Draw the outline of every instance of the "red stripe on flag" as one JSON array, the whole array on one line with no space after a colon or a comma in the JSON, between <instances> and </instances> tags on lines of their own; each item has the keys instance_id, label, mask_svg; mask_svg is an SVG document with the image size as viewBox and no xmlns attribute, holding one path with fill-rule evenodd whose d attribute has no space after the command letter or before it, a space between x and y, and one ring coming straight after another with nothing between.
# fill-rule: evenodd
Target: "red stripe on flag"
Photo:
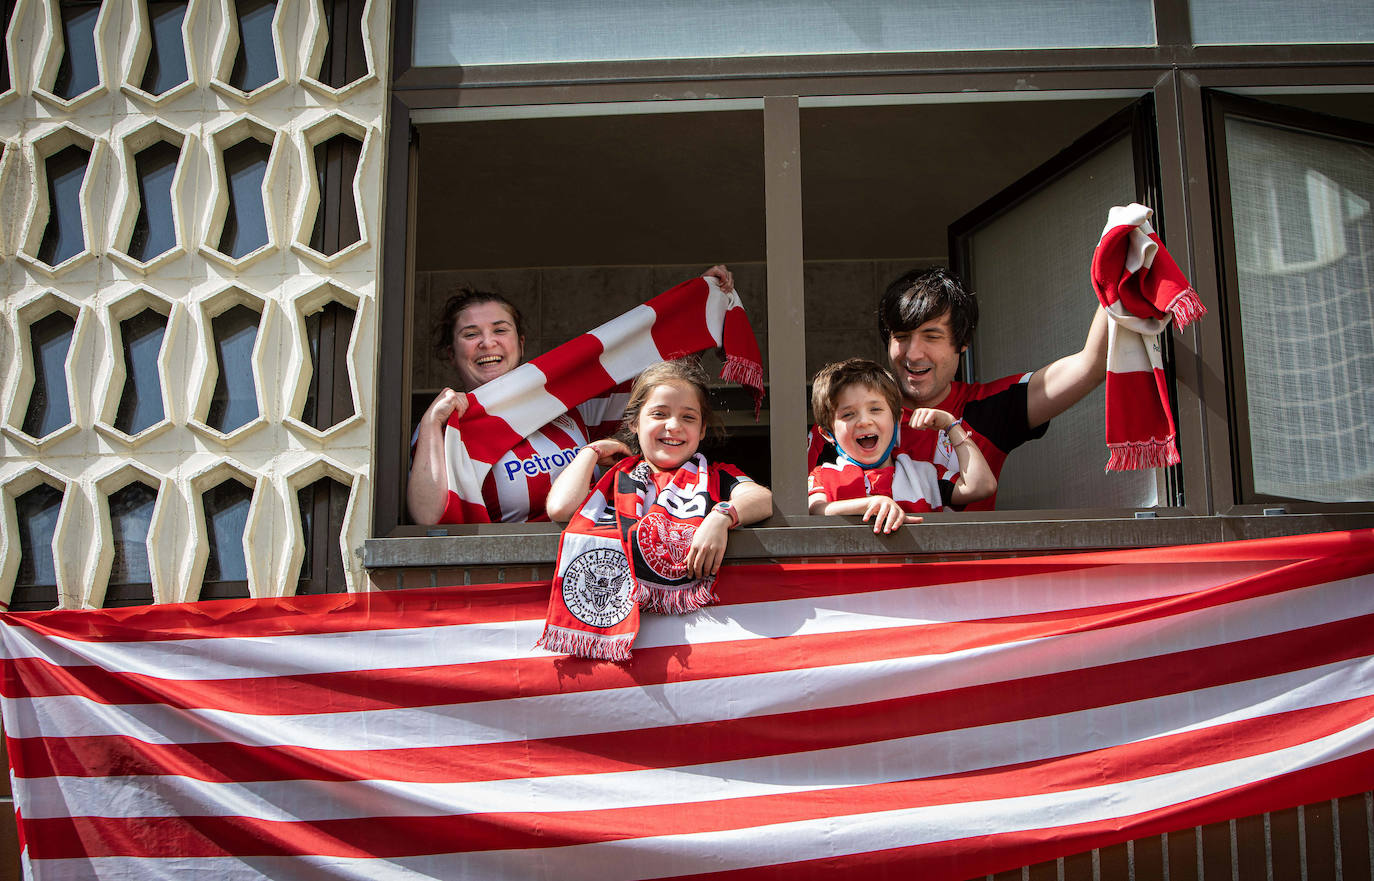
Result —
<instances>
[{"instance_id":1,"label":"red stripe on flag","mask_svg":"<svg viewBox=\"0 0 1374 881\"><path fill-rule=\"evenodd\" d=\"M827 749L1057 715L1216 687L1241 679L1252 680L1374 655L1374 618L1373 614L1274 635L1117 663L844 706L661 727L449 747L322 751L281 745L267 749L224 743L160 745L116 738L10 738L11 759L16 777L138 775L163 773L170 766L187 776L214 781L242 779L383 779L422 782L454 782L613 772L688 763L721 762L816 749Z\"/></svg>"}]
</instances>

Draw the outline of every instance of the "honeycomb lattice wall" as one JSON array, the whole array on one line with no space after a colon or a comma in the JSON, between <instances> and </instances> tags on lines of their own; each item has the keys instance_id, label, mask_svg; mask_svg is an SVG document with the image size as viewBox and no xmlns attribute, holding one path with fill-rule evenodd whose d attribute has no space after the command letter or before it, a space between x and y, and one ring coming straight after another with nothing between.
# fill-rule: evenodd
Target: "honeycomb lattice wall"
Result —
<instances>
[{"instance_id":1,"label":"honeycomb lattice wall","mask_svg":"<svg viewBox=\"0 0 1374 881\"><path fill-rule=\"evenodd\" d=\"M155 97L139 87L153 37L143 0L105 0L93 30L99 86L68 99L53 93L64 44L58 0L19 0L6 35L10 88L0 94L0 279L4 292L0 339L0 486L5 518L0 535L0 601L11 600L21 544L14 500L41 482L64 492L52 543L60 607L102 606L113 556L107 497L137 479L158 490L147 543L154 597L161 602L198 599L209 550L200 495L228 476L254 489L243 536L249 589L254 597L294 593L304 555L296 490L326 475L351 488L340 536L349 590L368 589L358 553L370 521L380 216L389 11L383 0L369 0L361 13L367 73L336 89L314 78L329 43L321 0L279 0L270 25L278 76L247 93L231 85L240 34L232 0L190 0L183 28L189 81ZM205 418L218 372L211 327L212 318L238 303L262 312L252 358L259 417L228 433L216 431ZM304 320L333 300L356 312L346 358L354 414L321 432L300 419L312 367ZM119 324L147 307L168 317L158 365L165 418L131 436L114 426L126 374ZM268 243L236 259L217 251L230 200L221 154L247 136L271 146L263 186ZM23 430L35 376L28 326L55 310L76 319L65 369L72 423L38 438ZM330 255L311 247L312 226L323 197L317 184L314 146L342 134L361 144L351 196L358 221L358 240ZM181 149L170 190L177 245L145 262L126 254L140 203L134 156L160 139ZM45 161L71 144L90 154L79 202L84 249L52 266L41 258L49 201Z\"/></svg>"}]
</instances>

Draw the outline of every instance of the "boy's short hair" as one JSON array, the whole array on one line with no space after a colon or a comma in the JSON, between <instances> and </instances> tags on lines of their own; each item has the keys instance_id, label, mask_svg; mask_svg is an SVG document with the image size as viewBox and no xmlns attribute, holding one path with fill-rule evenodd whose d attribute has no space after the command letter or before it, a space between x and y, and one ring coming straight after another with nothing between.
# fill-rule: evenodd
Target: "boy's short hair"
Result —
<instances>
[{"instance_id":1,"label":"boy's short hair","mask_svg":"<svg viewBox=\"0 0 1374 881\"><path fill-rule=\"evenodd\" d=\"M815 424L831 432L836 412L836 402L844 389L857 384L876 390L884 397L893 413L894 423L900 420L902 404L901 391L896 381L887 369L870 359L852 358L828 364L817 373L813 381L812 408Z\"/></svg>"},{"instance_id":2,"label":"boy's short hair","mask_svg":"<svg viewBox=\"0 0 1374 881\"><path fill-rule=\"evenodd\" d=\"M965 289L957 277L944 268L911 270L892 282L883 294L878 307L879 330L884 344L888 343L892 334L914 330L922 324L948 313L954 344L960 349L969 344L979 319L979 312L976 296Z\"/></svg>"}]
</instances>

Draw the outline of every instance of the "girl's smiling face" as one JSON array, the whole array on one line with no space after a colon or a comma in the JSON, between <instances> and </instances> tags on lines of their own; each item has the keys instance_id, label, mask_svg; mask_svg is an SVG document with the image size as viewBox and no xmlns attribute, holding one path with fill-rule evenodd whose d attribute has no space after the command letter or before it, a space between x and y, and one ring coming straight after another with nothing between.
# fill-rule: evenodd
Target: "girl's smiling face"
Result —
<instances>
[{"instance_id":1,"label":"girl's smiling face","mask_svg":"<svg viewBox=\"0 0 1374 881\"><path fill-rule=\"evenodd\" d=\"M704 432L703 408L695 388L683 381L669 381L655 386L645 400L638 414L634 428L644 460L656 471L674 470L696 453Z\"/></svg>"}]
</instances>

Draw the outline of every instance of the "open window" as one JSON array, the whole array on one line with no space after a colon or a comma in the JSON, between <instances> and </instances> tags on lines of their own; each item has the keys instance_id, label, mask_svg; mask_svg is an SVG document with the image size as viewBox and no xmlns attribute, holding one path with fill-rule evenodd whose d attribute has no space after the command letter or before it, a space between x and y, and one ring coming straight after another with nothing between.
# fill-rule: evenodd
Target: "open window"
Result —
<instances>
[{"instance_id":1,"label":"open window","mask_svg":"<svg viewBox=\"0 0 1374 881\"><path fill-rule=\"evenodd\" d=\"M524 322L526 360L546 352L719 263L728 263L762 348L767 346L761 114L754 103L723 109L714 105L694 112L648 113L642 108L587 108L582 115L538 115L540 107L517 113L447 111L420 118L413 147L416 167L413 319L410 326L409 425L412 429L441 389L463 389L455 369L436 352L435 330L448 298L461 287L498 292L520 308ZM718 401L730 433L730 461L761 480L769 480L767 418L755 423L751 399L732 385L721 384Z\"/></svg>"},{"instance_id":2,"label":"open window","mask_svg":"<svg viewBox=\"0 0 1374 881\"><path fill-rule=\"evenodd\" d=\"M1081 348L1097 304L1089 279L1092 256L1111 207L1136 202L1159 207L1152 100L1144 98L1126 107L950 225L950 252L955 271L978 296L982 317L963 365L969 381L984 382L1037 368ZM1108 453L1104 444L1105 396L1101 385L1085 399L1052 420L1041 440L1017 449L999 481L998 509L1109 508L1149 508L1182 503L1181 468L1104 473ZM1157 212L1153 224L1167 244L1165 220ZM1172 376L1169 334L1164 334L1166 369Z\"/></svg>"},{"instance_id":3,"label":"open window","mask_svg":"<svg viewBox=\"0 0 1374 881\"><path fill-rule=\"evenodd\" d=\"M948 264L978 294L980 323L963 363L963 381L983 382L1033 370L1082 347L1096 307L1088 270L1109 207L1134 201L1157 204L1152 192L1154 128L1151 101L1126 97L980 101L949 95L879 103L816 102L801 108L806 267L807 379L826 363L856 354L889 363L875 320L878 301L888 284L909 269ZM999 510L1149 507L1167 496L1154 472L1102 475L1108 453L1103 440L1103 397L1101 389L1051 422L1046 437L1015 449L1002 473L996 502Z\"/></svg>"}]
</instances>

